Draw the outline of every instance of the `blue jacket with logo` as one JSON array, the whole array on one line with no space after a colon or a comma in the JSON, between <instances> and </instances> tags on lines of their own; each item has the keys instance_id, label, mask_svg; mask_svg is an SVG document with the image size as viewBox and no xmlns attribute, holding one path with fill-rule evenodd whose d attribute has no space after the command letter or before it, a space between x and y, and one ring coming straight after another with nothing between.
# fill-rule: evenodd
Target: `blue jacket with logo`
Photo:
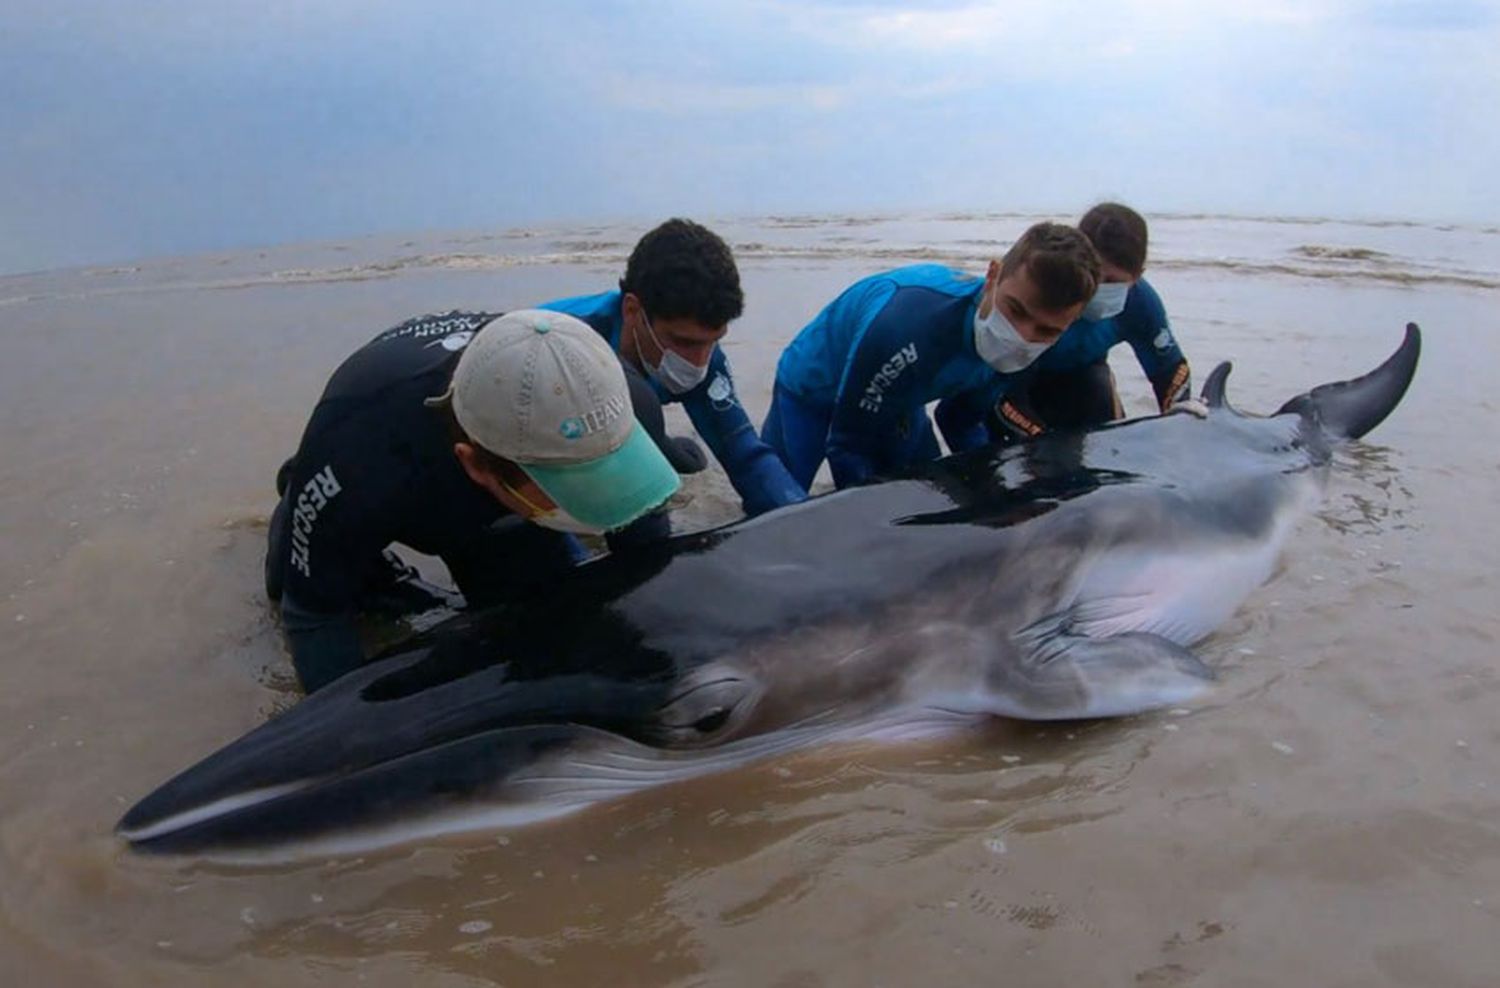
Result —
<instances>
[{"instance_id":1,"label":"blue jacket with logo","mask_svg":"<svg viewBox=\"0 0 1500 988\"><path fill-rule=\"evenodd\" d=\"M955 406L992 407L1015 376L999 374L979 357L974 347L973 322L984 280L942 265L915 265L871 276L853 284L818 314L787 347L778 363L777 386L810 407L831 412L826 454L836 485L841 487L910 466L926 428L924 405L939 400L937 417L951 448L964 449L984 439L971 414L958 416L967 426L962 434L949 431L948 424Z\"/></svg>"},{"instance_id":2,"label":"blue jacket with logo","mask_svg":"<svg viewBox=\"0 0 1500 988\"><path fill-rule=\"evenodd\" d=\"M1123 311L1114 317L1100 321L1076 320L1065 332L1035 363L1039 371L1056 373L1077 370L1103 359L1115 345L1124 342L1131 346L1163 409L1185 395L1189 373L1186 359L1172 333L1162 301L1150 284L1141 278L1130 288Z\"/></svg>"},{"instance_id":3,"label":"blue jacket with logo","mask_svg":"<svg viewBox=\"0 0 1500 988\"><path fill-rule=\"evenodd\" d=\"M806 499L806 492L797 484L775 452L760 439L738 398L728 364L721 348L715 347L704 382L682 395L672 393L653 380L649 381L663 403L680 401L700 436L725 470L748 515L755 515L776 507ZM618 351L623 323L622 294L619 290L593 295L566 298L545 303L537 307L570 314L589 324Z\"/></svg>"}]
</instances>

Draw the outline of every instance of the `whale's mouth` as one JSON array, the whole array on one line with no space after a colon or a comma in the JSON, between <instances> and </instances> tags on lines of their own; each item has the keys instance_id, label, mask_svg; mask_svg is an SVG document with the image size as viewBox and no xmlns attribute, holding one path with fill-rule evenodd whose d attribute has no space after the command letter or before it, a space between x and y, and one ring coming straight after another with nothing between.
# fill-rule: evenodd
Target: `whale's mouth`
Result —
<instances>
[{"instance_id":1,"label":"whale's mouth","mask_svg":"<svg viewBox=\"0 0 1500 988\"><path fill-rule=\"evenodd\" d=\"M654 718L642 726L642 741L668 748L694 748L719 743L732 736L737 728L744 723L762 692L758 684L744 672L722 665L713 665L693 674L656 710Z\"/></svg>"},{"instance_id":2,"label":"whale's mouth","mask_svg":"<svg viewBox=\"0 0 1500 988\"><path fill-rule=\"evenodd\" d=\"M610 731L574 724L540 724L497 728L383 760L337 775L304 778L283 785L245 792L164 815L128 814L115 831L138 850L156 853L206 853L216 858L226 851L316 844L340 833L389 828L391 822L468 815L478 807L488 820L516 826L592 800L553 784L553 776L575 758L598 757L598 751L642 752L630 764L648 765L657 753ZM610 777L597 781L601 793L621 792L621 779ZM434 833L455 829L446 823Z\"/></svg>"},{"instance_id":3,"label":"whale's mouth","mask_svg":"<svg viewBox=\"0 0 1500 988\"><path fill-rule=\"evenodd\" d=\"M143 844L178 831L189 829L203 822L227 816L246 808L273 801L281 797L316 785L320 780L306 779L230 795L199 806L192 806L174 814L136 822L134 813L127 814L116 827L116 832L123 838L133 844Z\"/></svg>"}]
</instances>

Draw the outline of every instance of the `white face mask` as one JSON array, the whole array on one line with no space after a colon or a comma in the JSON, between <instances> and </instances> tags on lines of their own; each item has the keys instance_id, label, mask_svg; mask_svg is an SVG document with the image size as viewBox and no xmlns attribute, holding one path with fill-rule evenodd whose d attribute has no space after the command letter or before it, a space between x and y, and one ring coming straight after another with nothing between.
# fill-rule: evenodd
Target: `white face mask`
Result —
<instances>
[{"instance_id":1,"label":"white face mask","mask_svg":"<svg viewBox=\"0 0 1500 988\"><path fill-rule=\"evenodd\" d=\"M1082 311L1081 318L1096 321L1112 318L1123 311L1130 288L1130 282L1107 282L1099 284L1095 294Z\"/></svg>"},{"instance_id":2,"label":"white face mask","mask_svg":"<svg viewBox=\"0 0 1500 988\"><path fill-rule=\"evenodd\" d=\"M528 517L527 521L549 529L579 535L605 535L605 530L596 526L592 526L580 521L559 507L545 513Z\"/></svg>"},{"instance_id":3,"label":"white face mask","mask_svg":"<svg viewBox=\"0 0 1500 988\"><path fill-rule=\"evenodd\" d=\"M511 497L527 509L521 514L527 521L552 530L582 535L604 535L605 530L596 526L592 526L579 520L555 504L549 509L543 510L534 502L524 494L497 477L497 481Z\"/></svg>"},{"instance_id":4,"label":"white face mask","mask_svg":"<svg viewBox=\"0 0 1500 988\"><path fill-rule=\"evenodd\" d=\"M698 366L674 351L662 345L643 309L642 321L656 346L662 353L661 361L654 365L645 360L637 336L636 341L638 357L650 376L673 394L684 394L701 384L708 374L708 365Z\"/></svg>"},{"instance_id":5,"label":"white face mask","mask_svg":"<svg viewBox=\"0 0 1500 988\"><path fill-rule=\"evenodd\" d=\"M988 317L980 317L976 311L974 322L974 338L976 351L984 362L1001 373L1016 373L1031 364L1050 346L1050 342L1030 342L1021 337L1010 322L999 310L998 305L993 305Z\"/></svg>"}]
</instances>

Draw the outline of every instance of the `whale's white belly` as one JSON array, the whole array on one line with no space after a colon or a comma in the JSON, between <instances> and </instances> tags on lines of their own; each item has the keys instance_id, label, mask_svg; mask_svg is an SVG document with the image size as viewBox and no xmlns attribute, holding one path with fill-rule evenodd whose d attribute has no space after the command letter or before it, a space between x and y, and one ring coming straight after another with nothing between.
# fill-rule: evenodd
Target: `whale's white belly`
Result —
<instances>
[{"instance_id":1,"label":"whale's white belly","mask_svg":"<svg viewBox=\"0 0 1500 988\"><path fill-rule=\"evenodd\" d=\"M1091 637L1107 637L1130 632L1148 632L1185 646L1193 644L1224 624L1247 598L1272 575L1282 548L1311 498L1295 497L1262 538L1224 538L1194 545L1189 539L1175 546L1153 547L1142 543L1110 550L1091 561L1080 575L1067 627L1071 633Z\"/></svg>"}]
</instances>

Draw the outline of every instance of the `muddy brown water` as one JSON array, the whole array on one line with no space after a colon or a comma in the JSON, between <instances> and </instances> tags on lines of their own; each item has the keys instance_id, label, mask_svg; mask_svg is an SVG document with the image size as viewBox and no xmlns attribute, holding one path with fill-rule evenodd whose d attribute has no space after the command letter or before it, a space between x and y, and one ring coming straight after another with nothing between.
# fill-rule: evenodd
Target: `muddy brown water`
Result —
<instances>
[{"instance_id":1,"label":"muddy brown water","mask_svg":"<svg viewBox=\"0 0 1500 988\"><path fill-rule=\"evenodd\" d=\"M1232 357L1231 400L1263 412L1310 385L1366 371L1394 348L1408 319L1426 329L1424 360L1407 401L1368 441L1341 453L1322 511L1300 526L1277 574L1200 651L1223 675L1216 694L1195 708L1092 724L1001 723L950 741L827 748L629 797L535 828L436 839L355 858L255 869L132 855L109 832L120 812L162 780L296 701L289 668L258 578L273 477L332 367L374 333L412 314L461 307L500 309L609 287L620 270L615 256L558 256L516 265L444 263L369 274L236 279L223 272L272 263L264 254L192 259L131 270L0 279L0 411L5 419L0 485L0 985L876 985L953 984L1481 986L1500 984L1500 618L1500 414L1493 373L1500 356L1500 293L1483 285L1166 267L1154 276L1198 374ZM764 256L742 261L750 306L728 344L744 400L759 421L781 345L839 288L892 259ZM736 506L721 474L692 482L678 514L690 526L728 520ZM1132 411L1149 411L1149 391L1126 352L1116 367Z\"/></svg>"}]
</instances>

